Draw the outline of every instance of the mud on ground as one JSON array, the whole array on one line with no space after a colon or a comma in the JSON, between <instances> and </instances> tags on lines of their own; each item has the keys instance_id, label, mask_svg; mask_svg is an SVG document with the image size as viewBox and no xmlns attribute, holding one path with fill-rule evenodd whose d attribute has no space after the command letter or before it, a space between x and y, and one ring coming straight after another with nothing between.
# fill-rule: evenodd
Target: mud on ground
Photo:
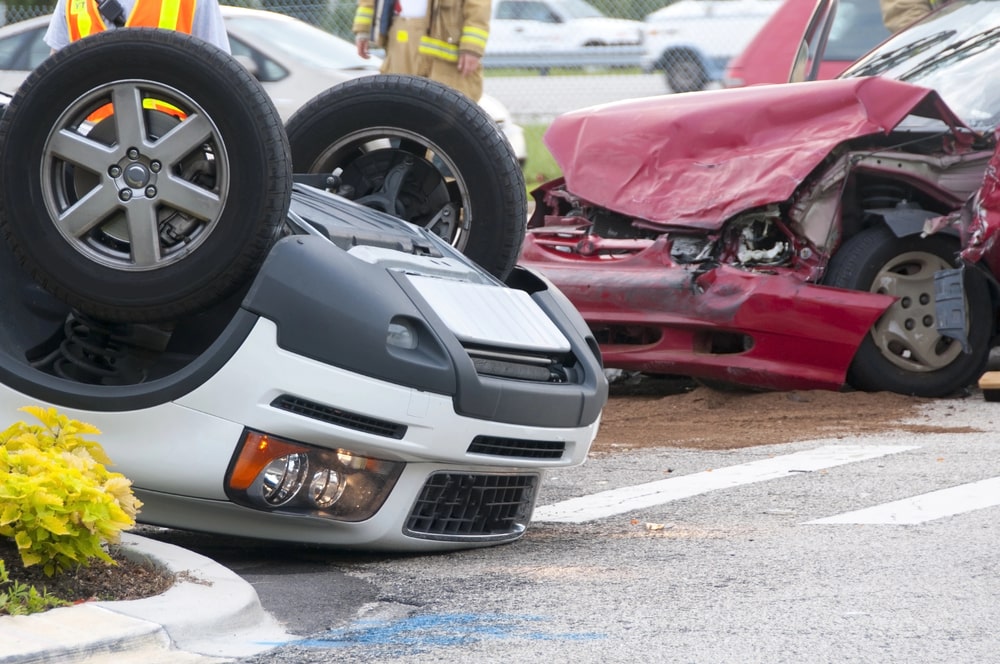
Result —
<instances>
[{"instance_id":1,"label":"mud on ground","mask_svg":"<svg viewBox=\"0 0 1000 664\"><path fill-rule=\"evenodd\" d=\"M884 392L880 393L816 391L769 392L722 391L701 386L685 378L640 375L613 383L599 432L591 451L593 455L650 447L677 447L707 449L727 449L822 438L843 438L895 430L918 433L969 432L971 428L940 426L922 414L922 408L929 400Z\"/></svg>"}]
</instances>

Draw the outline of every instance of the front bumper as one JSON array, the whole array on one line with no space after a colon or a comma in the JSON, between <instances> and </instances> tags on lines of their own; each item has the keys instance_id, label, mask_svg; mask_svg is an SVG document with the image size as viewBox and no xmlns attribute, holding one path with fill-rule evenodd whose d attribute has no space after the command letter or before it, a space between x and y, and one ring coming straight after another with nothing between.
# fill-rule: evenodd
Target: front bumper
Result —
<instances>
[{"instance_id":1,"label":"front bumper","mask_svg":"<svg viewBox=\"0 0 1000 664\"><path fill-rule=\"evenodd\" d=\"M529 232L520 263L544 274L573 302L598 340L606 367L679 375L778 390L807 389L839 389L845 382L847 369L867 331L894 300L889 296L830 288L808 283L794 273L752 271L725 265L706 267L674 263L667 244L663 238L642 251L621 259L598 259L546 249Z\"/></svg>"},{"instance_id":2,"label":"front bumper","mask_svg":"<svg viewBox=\"0 0 1000 664\"><path fill-rule=\"evenodd\" d=\"M458 415L451 398L358 375L278 348L278 327L262 318L236 355L214 377L192 393L141 418L147 425L143 446L126 443L139 432L107 428L105 449L128 473L145 505L139 518L146 523L242 536L323 543L371 549L416 550L452 549L493 544L518 539L529 523L543 470L582 464L597 431L599 420L576 427L559 428L505 423ZM244 426L307 444L404 462L404 470L382 507L372 518L360 523L337 522L314 514L257 511L229 503L221 478ZM367 418L332 421L319 409L291 411L281 405L286 395L308 395L309 402ZM192 427L181 435L169 422L188 422ZM395 425L396 429L373 427L370 420ZM197 483L182 480L194 473L202 478ZM190 468L192 458L198 460L198 468ZM151 421L163 422L163 426L148 426Z\"/></svg>"}]
</instances>

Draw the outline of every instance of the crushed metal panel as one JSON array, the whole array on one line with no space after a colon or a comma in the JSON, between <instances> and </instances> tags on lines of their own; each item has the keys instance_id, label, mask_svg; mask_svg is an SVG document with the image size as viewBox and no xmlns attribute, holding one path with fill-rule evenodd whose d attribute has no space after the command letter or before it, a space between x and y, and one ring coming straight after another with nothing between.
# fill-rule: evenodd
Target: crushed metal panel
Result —
<instances>
[{"instance_id":1,"label":"crushed metal panel","mask_svg":"<svg viewBox=\"0 0 1000 664\"><path fill-rule=\"evenodd\" d=\"M933 91L901 82L878 78L857 78L786 85L762 86L653 97L624 101L569 113L557 118L545 134L545 143L560 166L570 191L585 192L588 201L626 215L657 222L716 228L738 211L788 199L806 176L839 144L851 138L889 132L911 113L941 119L953 127L963 126Z\"/></svg>"},{"instance_id":2,"label":"crushed metal panel","mask_svg":"<svg viewBox=\"0 0 1000 664\"><path fill-rule=\"evenodd\" d=\"M1000 274L1000 245L997 241L1000 230L1000 144L985 168L982 186L972 198L967 209L963 210L962 221L963 258L973 263L981 261L985 262L994 276Z\"/></svg>"},{"instance_id":3,"label":"crushed metal panel","mask_svg":"<svg viewBox=\"0 0 1000 664\"><path fill-rule=\"evenodd\" d=\"M531 265L556 283L579 310L593 330L620 327L656 329L657 333L647 340L630 343L601 342L605 365L610 367L705 377L775 389L837 389L845 383L847 369L866 333L895 298L878 294L817 286L789 273L770 274L751 272L723 265L698 274L686 269L629 269L628 260L619 265L602 265L600 281L593 278L593 272L576 265L553 263ZM715 334L746 335L753 343L747 350L714 354L701 341Z\"/></svg>"}]
</instances>

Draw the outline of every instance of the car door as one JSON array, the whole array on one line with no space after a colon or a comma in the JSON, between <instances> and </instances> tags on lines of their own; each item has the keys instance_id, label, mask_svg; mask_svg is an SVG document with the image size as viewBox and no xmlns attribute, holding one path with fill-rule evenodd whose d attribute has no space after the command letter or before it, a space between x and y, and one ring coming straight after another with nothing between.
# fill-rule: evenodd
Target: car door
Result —
<instances>
[{"instance_id":1,"label":"car door","mask_svg":"<svg viewBox=\"0 0 1000 664\"><path fill-rule=\"evenodd\" d=\"M561 17L545 2L537 0L499 0L495 5L494 15L491 24L487 50L491 53L535 52L545 50L558 50L565 38L563 34L565 25Z\"/></svg>"}]
</instances>

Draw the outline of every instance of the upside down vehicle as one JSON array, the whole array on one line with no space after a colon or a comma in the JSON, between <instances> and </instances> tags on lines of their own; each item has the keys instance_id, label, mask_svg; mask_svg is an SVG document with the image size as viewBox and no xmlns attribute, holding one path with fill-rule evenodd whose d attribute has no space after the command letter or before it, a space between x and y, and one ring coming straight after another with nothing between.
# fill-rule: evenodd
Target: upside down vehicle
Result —
<instances>
[{"instance_id":1,"label":"upside down vehicle","mask_svg":"<svg viewBox=\"0 0 1000 664\"><path fill-rule=\"evenodd\" d=\"M51 56L19 88L0 119L0 234L0 412L14 421L23 405L50 407L102 429L101 444L144 504L140 522L234 535L378 549L438 550L509 542L520 537L529 523L544 470L582 463L594 438L607 392L596 343L570 303L542 277L513 264L523 234L526 194L518 162L499 128L477 105L439 84L410 77L364 77L326 91L284 125L262 87L237 61L203 41L168 31L133 29L88 36Z\"/></svg>"}]
</instances>

